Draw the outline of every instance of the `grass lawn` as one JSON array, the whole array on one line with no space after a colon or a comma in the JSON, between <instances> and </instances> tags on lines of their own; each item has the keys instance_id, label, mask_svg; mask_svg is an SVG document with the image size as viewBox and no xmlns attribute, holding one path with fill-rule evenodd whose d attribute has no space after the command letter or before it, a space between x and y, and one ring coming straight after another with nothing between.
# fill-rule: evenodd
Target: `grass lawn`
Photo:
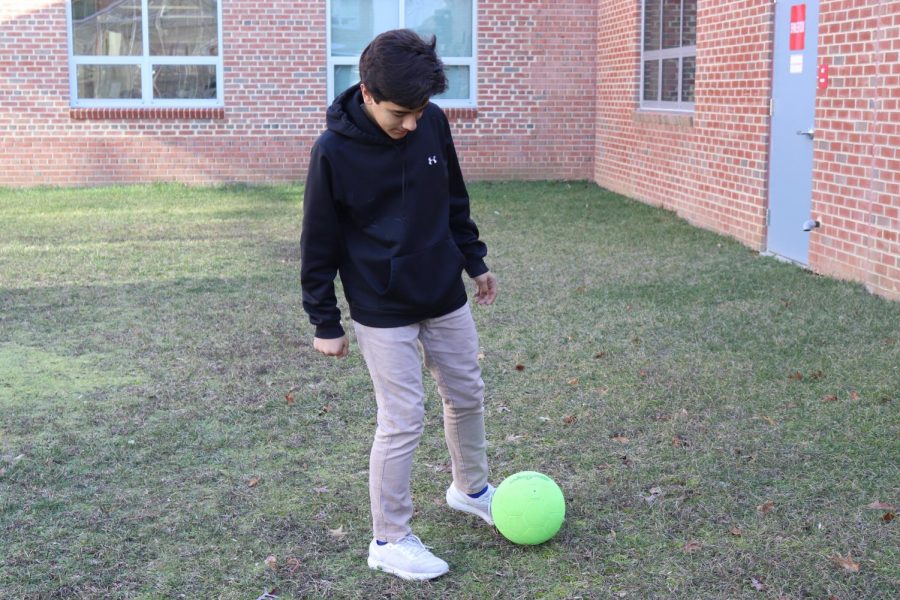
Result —
<instances>
[{"instance_id":1,"label":"grass lawn","mask_svg":"<svg viewBox=\"0 0 900 600\"><path fill-rule=\"evenodd\" d=\"M452 566L450 574L432 582L413 584L368 569L365 560L370 534L366 469L376 410L368 374L355 345L346 361L316 355L300 301L298 248L302 206L300 187L189 188L169 185L73 190L0 190L0 598L97 598L256 599L265 592L284 598L499 598L884 599L900 597L900 537L893 516L900 497L900 305L869 295L858 285L823 278L757 254L728 239L691 227L670 213L633 202L586 183L472 184L473 210L502 289L495 306L475 308L483 349L489 453L494 483L519 470L540 470L557 480L567 497L567 520L558 536L540 547L516 547L479 521L447 509L442 496L450 478L436 390L428 387L428 424L416 457L413 485L416 533Z\"/></svg>"}]
</instances>

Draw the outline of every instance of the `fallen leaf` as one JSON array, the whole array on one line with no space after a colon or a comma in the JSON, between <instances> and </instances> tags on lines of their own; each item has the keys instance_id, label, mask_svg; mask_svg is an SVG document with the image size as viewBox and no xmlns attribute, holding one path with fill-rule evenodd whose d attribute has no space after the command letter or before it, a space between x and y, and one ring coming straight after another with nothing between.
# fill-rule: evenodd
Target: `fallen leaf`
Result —
<instances>
[{"instance_id":1,"label":"fallen leaf","mask_svg":"<svg viewBox=\"0 0 900 600\"><path fill-rule=\"evenodd\" d=\"M789 374L788 377L789 380L798 381L802 381L803 379L803 374L798 371L796 371Z\"/></svg>"},{"instance_id":2,"label":"fallen leaf","mask_svg":"<svg viewBox=\"0 0 900 600\"><path fill-rule=\"evenodd\" d=\"M579 382L578 378L573 378L568 381L568 384L574 386L579 384Z\"/></svg>"},{"instance_id":3,"label":"fallen leaf","mask_svg":"<svg viewBox=\"0 0 900 600\"><path fill-rule=\"evenodd\" d=\"M324 414L329 413L333 410L333 407L329 404L324 404L320 409L319 413L320 415Z\"/></svg>"},{"instance_id":4,"label":"fallen leaf","mask_svg":"<svg viewBox=\"0 0 900 600\"><path fill-rule=\"evenodd\" d=\"M630 441L627 437L620 435L616 435L609 438L616 442L624 444L629 442Z\"/></svg>"},{"instance_id":5,"label":"fallen leaf","mask_svg":"<svg viewBox=\"0 0 900 600\"><path fill-rule=\"evenodd\" d=\"M778 424L776 420L775 421L772 417L765 415L764 414L761 418L774 427L777 427Z\"/></svg>"},{"instance_id":6,"label":"fallen leaf","mask_svg":"<svg viewBox=\"0 0 900 600\"><path fill-rule=\"evenodd\" d=\"M677 448L686 447L690 445L689 441L683 436L677 433L672 439L672 447Z\"/></svg>"},{"instance_id":7,"label":"fallen leaf","mask_svg":"<svg viewBox=\"0 0 900 600\"><path fill-rule=\"evenodd\" d=\"M757 510L763 514L767 514L773 510L775 505L774 501L769 500L758 506L757 505Z\"/></svg>"},{"instance_id":8,"label":"fallen leaf","mask_svg":"<svg viewBox=\"0 0 900 600\"><path fill-rule=\"evenodd\" d=\"M732 527L729 531L732 535L738 537L742 536L742 532L743 533L741 529L737 527Z\"/></svg>"},{"instance_id":9,"label":"fallen leaf","mask_svg":"<svg viewBox=\"0 0 900 600\"><path fill-rule=\"evenodd\" d=\"M751 577L751 584L755 590L760 591L764 591L766 588L764 584L758 579L754 577Z\"/></svg>"},{"instance_id":10,"label":"fallen leaf","mask_svg":"<svg viewBox=\"0 0 900 600\"><path fill-rule=\"evenodd\" d=\"M850 396L851 400L855 401L859 400L860 396L858 392L854 390L850 392Z\"/></svg>"},{"instance_id":11,"label":"fallen leaf","mask_svg":"<svg viewBox=\"0 0 900 600\"><path fill-rule=\"evenodd\" d=\"M287 405L293 405L295 402L295 398L293 393L291 390L291 392L286 393L285 398Z\"/></svg>"},{"instance_id":12,"label":"fallen leaf","mask_svg":"<svg viewBox=\"0 0 900 600\"><path fill-rule=\"evenodd\" d=\"M882 502L876 500L864 507L868 509L880 510L893 511L897 509L894 505Z\"/></svg>"},{"instance_id":13,"label":"fallen leaf","mask_svg":"<svg viewBox=\"0 0 900 600\"><path fill-rule=\"evenodd\" d=\"M893 512L886 512L881 518L882 522L888 523L894 520L895 518L895 513Z\"/></svg>"},{"instance_id":14,"label":"fallen leaf","mask_svg":"<svg viewBox=\"0 0 900 600\"><path fill-rule=\"evenodd\" d=\"M257 476L253 476L247 483L248 487L252 488L257 486L261 480L261 478Z\"/></svg>"},{"instance_id":15,"label":"fallen leaf","mask_svg":"<svg viewBox=\"0 0 900 600\"><path fill-rule=\"evenodd\" d=\"M580 294L586 293L587 289L586 286L578 286L575 291L578 293L582 293Z\"/></svg>"},{"instance_id":16,"label":"fallen leaf","mask_svg":"<svg viewBox=\"0 0 900 600\"><path fill-rule=\"evenodd\" d=\"M526 365L519 363L515 365L515 369L518 371L524 371Z\"/></svg>"},{"instance_id":17,"label":"fallen leaf","mask_svg":"<svg viewBox=\"0 0 900 600\"><path fill-rule=\"evenodd\" d=\"M343 525L341 525L335 529L328 529L329 535L334 538L340 540L344 538L348 535L348 532L344 531Z\"/></svg>"},{"instance_id":18,"label":"fallen leaf","mask_svg":"<svg viewBox=\"0 0 900 600\"><path fill-rule=\"evenodd\" d=\"M288 557L286 560L286 564L288 568L289 575L295 575L298 570L299 570L301 566L301 560L295 557Z\"/></svg>"},{"instance_id":19,"label":"fallen leaf","mask_svg":"<svg viewBox=\"0 0 900 600\"><path fill-rule=\"evenodd\" d=\"M823 396L822 401L823 402L828 403L837 401L838 397L834 394L830 394Z\"/></svg>"},{"instance_id":20,"label":"fallen leaf","mask_svg":"<svg viewBox=\"0 0 900 600\"><path fill-rule=\"evenodd\" d=\"M701 549L701 543L696 540L691 540L684 544L683 549L682 549L684 553L692 553L696 551Z\"/></svg>"},{"instance_id":21,"label":"fallen leaf","mask_svg":"<svg viewBox=\"0 0 900 600\"><path fill-rule=\"evenodd\" d=\"M860 564L854 561L849 553L846 558L840 555L830 557L830 560L835 564L845 570L856 573L860 571Z\"/></svg>"},{"instance_id":22,"label":"fallen leaf","mask_svg":"<svg viewBox=\"0 0 900 600\"><path fill-rule=\"evenodd\" d=\"M810 379L816 380L820 380L825 378L825 375L823 371L819 370L816 371L810 374Z\"/></svg>"},{"instance_id":23,"label":"fallen leaf","mask_svg":"<svg viewBox=\"0 0 900 600\"><path fill-rule=\"evenodd\" d=\"M268 555L264 561L269 568L273 570L277 570L277 559L275 555Z\"/></svg>"},{"instance_id":24,"label":"fallen leaf","mask_svg":"<svg viewBox=\"0 0 900 600\"><path fill-rule=\"evenodd\" d=\"M577 418L576 416L572 415L568 415L563 418L563 423L567 425L570 425L576 422Z\"/></svg>"},{"instance_id":25,"label":"fallen leaf","mask_svg":"<svg viewBox=\"0 0 900 600\"><path fill-rule=\"evenodd\" d=\"M643 378L646 378L648 374L648 373L645 369L641 369L640 371L639 369L639 376Z\"/></svg>"},{"instance_id":26,"label":"fallen leaf","mask_svg":"<svg viewBox=\"0 0 900 600\"><path fill-rule=\"evenodd\" d=\"M594 356L595 359L601 359L605 357L607 353L604 351L599 351L601 352L597 352Z\"/></svg>"}]
</instances>

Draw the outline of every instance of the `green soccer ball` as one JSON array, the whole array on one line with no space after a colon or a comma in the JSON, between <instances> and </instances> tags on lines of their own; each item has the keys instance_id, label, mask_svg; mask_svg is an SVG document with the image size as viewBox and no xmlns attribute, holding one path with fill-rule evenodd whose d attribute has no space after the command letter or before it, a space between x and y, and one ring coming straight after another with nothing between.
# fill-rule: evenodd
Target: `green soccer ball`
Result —
<instances>
[{"instance_id":1,"label":"green soccer ball","mask_svg":"<svg viewBox=\"0 0 900 600\"><path fill-rule=\"evenodd\" d=\"M516 544L531 545L540 544L550 539L559 531L565 516L565 501L561 489L551 478L541 473L532 471L522 471L507 477L497 488L492 498L491 511L495 526L505 538Z\"/></svg>"}]
</instances>

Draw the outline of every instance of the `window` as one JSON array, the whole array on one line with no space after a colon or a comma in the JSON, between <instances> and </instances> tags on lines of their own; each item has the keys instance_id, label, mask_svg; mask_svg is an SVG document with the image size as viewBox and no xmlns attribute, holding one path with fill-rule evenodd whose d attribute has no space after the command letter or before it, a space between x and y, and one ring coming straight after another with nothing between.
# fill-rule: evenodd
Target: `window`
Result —
<instances>
[{"instance_id":1,"label":"window","mask_svg":"<svg viewBox=\"0 0 900 600\"><path fill-rule=\"evenodd\" d=\"M375 36L385 31L398 28L410 28L424 37L437 35L437 51L444 64L449 86L445 93L434 98L435 102L444 107L475 107L476 93L475 22L475 0L330 0L328 32L328 96L331 100L348 87L359 81L358 64L360 54Z\"/></svg>"},{"instance_id":2,"label":"window","mask_svg":"<svg viewBox=\"0 0 900 600\"><path fill-rule=\"evenodd\" d=\"M68 3L71 104L76 107L209 107L222 105L221 9L218 0L72 0Z\"/></svg>"},{"instance_id":3,"label":"window","mask_svg":"<svg viewBox=\"0 0 900 600\"><path fill-rule=\"evenodd\" d=\"M643 0L642 68L641 75L641 107L645 108L692 111L694 107L694 91L696 64L696 12L697 0Z\"/></svg>"}]
</instances>

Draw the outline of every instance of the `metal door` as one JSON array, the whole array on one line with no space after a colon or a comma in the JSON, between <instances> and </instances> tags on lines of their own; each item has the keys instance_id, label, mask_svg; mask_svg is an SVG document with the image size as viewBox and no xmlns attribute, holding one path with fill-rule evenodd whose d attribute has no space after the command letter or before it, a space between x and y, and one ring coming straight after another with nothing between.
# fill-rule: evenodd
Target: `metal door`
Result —
<instances>
[{"instance_id":1,"label":"metal door","mask_svg":"<svg viewBox=\"0 0 900 600\"><path fill-rule=\"evenodd\" d=\"M811 221L811 207L815 100L817 79L817 41L819 2L815 0L800 2L793 0L777 0L775 7L775 32L769 177L768 229L767 248L770 253L804 265L808 264L809 230L818 223Z\"/></svg>"}]
</instances>

